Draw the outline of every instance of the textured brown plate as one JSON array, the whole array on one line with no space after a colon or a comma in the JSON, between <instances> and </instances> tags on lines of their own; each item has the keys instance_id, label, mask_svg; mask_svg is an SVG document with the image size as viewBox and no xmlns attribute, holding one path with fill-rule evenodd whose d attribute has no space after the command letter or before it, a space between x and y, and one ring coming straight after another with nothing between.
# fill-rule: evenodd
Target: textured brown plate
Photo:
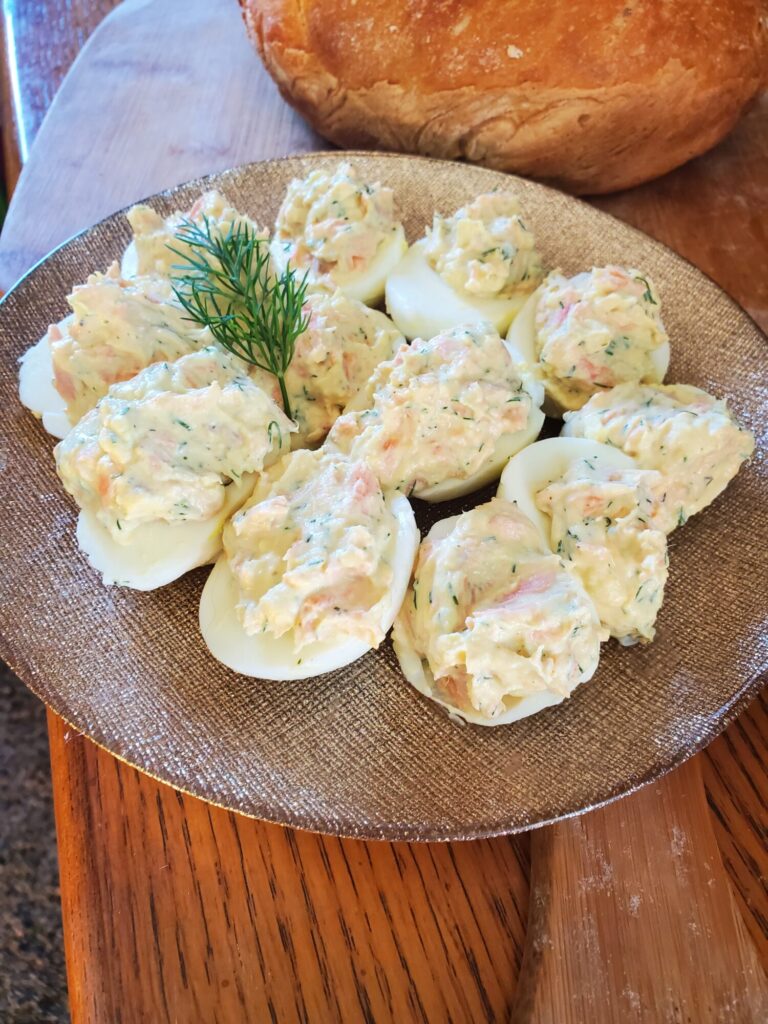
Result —
<instances>
[{"instance_id":1,"label":"textured brown plate","mask_svg":"<svg viewBox=\"0 0 768 1024\"><path fill-rule=\"evenodd\" d=\"M117 213L58 249L21 281L0 306L0 513L3 577L0 598L1 653L37 695L77 728L121 758L154 776L212 802L268 820L333 834L397 840L471 838L518 830L576 813L628 792L675 766L719 733L759 685L768 665L766 611L768 483L763 445L722 498L671 538L671 575L655 643L641 649L606 645L597 675L565 704L519 723L494 729L456 725L404 682L389 644L334 675L298 683L259 682L236 676L209 657L197 631L197 604L206 571L199 570L168 588L149 594L104 588L77 549L74 537L75 511L58 484L51 457L52 441L18 402L16 360L67 309L65 298L71 286L119 256L130 237L126 220ZM755 431L764 429L768 359L765 339L748 316L708 279L666 248L600 211L539 185L478 168L408 157L354 154L354 162L364 175L394 186L410 239L419 236L435 208L448 212L480 191L511 184L520 194L547 262L570 272L613 261L648 269L661 290L673 354L669 378L729 396L737 416ZM204 188L217 187L259 222L271 224L289 179L340 159L336 154L299 157L246 166L174 189L150 201L162 212L188 207ZM417 511L421 528L479 500L475 497Z\"/></svg>"}]
</instances>

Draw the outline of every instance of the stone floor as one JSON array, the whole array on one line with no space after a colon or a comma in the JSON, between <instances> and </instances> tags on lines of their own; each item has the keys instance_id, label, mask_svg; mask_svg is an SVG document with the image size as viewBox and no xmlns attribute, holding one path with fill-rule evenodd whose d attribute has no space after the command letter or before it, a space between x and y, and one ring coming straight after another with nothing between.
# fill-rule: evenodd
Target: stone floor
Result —
<instances>
[{"instance_id":1,"label":"stone floor","mask_svg":"<svg viewBox=\"0 0 768 1024\"><path fill-rule=\"evenodd\" d=\"M5 1024L48 1024L68 1021L56 850L45 714L43 706L1 662L0 667L0 1023Z\"/></svg>"}]
</instances>

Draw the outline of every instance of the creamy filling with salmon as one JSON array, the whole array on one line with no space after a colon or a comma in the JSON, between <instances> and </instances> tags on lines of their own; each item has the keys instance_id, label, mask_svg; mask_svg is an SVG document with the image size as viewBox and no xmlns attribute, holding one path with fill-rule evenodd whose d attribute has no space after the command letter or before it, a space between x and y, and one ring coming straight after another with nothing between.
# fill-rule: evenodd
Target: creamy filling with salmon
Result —
<instances>
[{"instance_id":1,"label":"creamy filling with salmon","mask_svg":"<svg viewBox=\"0 0 768 1024\"><path fill-rule=\"evenodd\" d=\"M371 470L364 462L321 451L295 451L261 476L249 502L235 515L223 534L225 556L238 589L237 613L246 634L268 632L278 638L291 631L297 652L312 642L346 642L353 636L376 648L384 638L381 626L383 604L387 601L393 578L391 556L397 523Z\"/></svg>"},{"instance_id":2,"label":"creamy filling with salmon","mask_svg":"<svg viewBox=\"0 0 768 1024\"><path fill-rule=\"evenodd\" d=\"M55 449L58 473L65 487L82 509L91 510L118 543L127 543L134 528L156 521L175 522L207 520L216 514L224 503L227 484L259 470L288 446L292 424L277 405L248 376L246 366L239 359L213 346L170 363L156 363L132 379L114 386Z\"/></svg>"},{"instance_id":3,"label":"creamy filling with salmon","mask_svg":"<svg viewBox=\"0 0 768 1024\"><path fill-rule=\"evenodd\" d=\"M295 179L290 183L276 220L274 240L282 248L292 267L309 271L313 278L325 278L331 282L339 283L351 275L361 273L370 268L378 252L401 229L395 215L393 191L379 183L365 183L349 163L342 163L331 173L320 170L313 171L304 179Z\"/></svg>"},{"instance_id":4,"label":"creamy filling with salmon","mask_svg":"<svg viewBox=\"0 0 768 1024\"><path fill-rule=\"evenodd\" d=\"M174 360L212 342L210 333L192 323L176 300L168 280L153 274L125 280L115 262L105 274L93 273L83 285L76 286L68 297L72 316L49 328L48 336L55 387L66 403L68 419L74 424L98 402L112 384L129 379L154 362Z\"/></svg>"},{"instance_id":5,"label":"creamy filling with salmon","mask_svg":"<svg viewBox=\"0 0 768 1024\"><path fill-rule=\"evenodd\" d=\"M500 191L481 194L448 219L435 213L432 227L427 232L426 256L429 263L453 289L480 298L506 298L531 291L538 285L542 275L541 260L535 248L534 236L525 224L519 200L512 192Z\"/></svg>"},{"instance_id":6,"label":"creamy filling with salmon","mask_svg":"<svg viewBox=\"0 0 768 1024\"><path fill-rule=\"evenodd\" d=\"M395 643L417 651L434 676L437 697L456 708L492 719L504 713L510 700L548 690L564 697L592 675L598 661L600 641L606 638L594 606L577 577L566 568L562 560L544 547L535 526L512 503L497 498L460 516L446 536L429 537L421 544L411 588L395 625Z\"/></svg>"},{"instance_id":7,"label":"creamy filling with salmon","mask_svg":"<svg viewBox=\"0 0 768 1024\"><path fill-rule=\"evenodd\" d=\"M563 432L566 436L584 437L619 448L635 459L641 468L659 471L665 480L656 518L668 532L711 503L725 488L754 450L754 436L736 421L725 402L694 386L677 384L656 386L624 384L593 397L580 411L566 414Z\"/></svg>"},{"instance_id":8,"label":"creamy filling with salmon","mask_svg":"<svg viewBox=\"0 0 768 1024\"><path fill-rule=\"evenodd\" d=\"M656 525L656 514L664 484L661 473L645 470L623 471L597 468L588 458L573 461L564 475L537 494L537 507L549 517L551 546L581 579L598 612L601 621L611 635L627 642L653 639L655 621L662 602L668 569L666 533Z\"/></svg>"},{"instance_id":9,"label":"creamy filling with salmon","mask_svg":"<svg viewBox=\"0 0 768 1024\"><path fill-rule=\"evenodd\" d=\"M564 408L577 409L596 391L629 381L654 383L662 377L652 359L652 354L669 340L661 318L660 298L650 278L639 271L615 266L605 266L568 278L559 272L550 273L541 288L536 308L536 352L547 389Z\"/></svg>"},{"instance_id":10,"label":"creamy filling with salmon","mask_svg":"<svg viewBox=\"0 0 768 1024\"><path fill-rule=\"evenodd\" d=\"M467 479L487 465L501 436L524 429L534 402L519 369L496 332L487 324L463 326L399 349L393 359L378 366L364 394L371 407L355 410L339 418L329 434L329 445L369 462L384 487L397 489L407 493L451 479Z\"/></svg>"},{"instance_id":11,"label":"creamy filling with salmon","mask_svg":"<svg viewBox=\"0 0 768 1024\"><path fill-rule=\"evenodd\" d=\"M392 322L382 313L369 308L359 301L347 298L338 290L332 293L318 291L306 298L305 313L310 317L308 329L297 338L293 358L286 373L285 380L293 417L299 430L293 437L293 445L314 445L322 441L339 415L364 386L377 366L390 358L404 339ZM254 379L280 404L280 390L277 379L263 371L253 370Z\"/></svg>"},{"instance_id":12,"label":"creamy filling with salmon","mask_svg":"<svg viewBox=\"0 0 768 1024\"><path fill-rule=\"evenodd\" d=\"M135 250L135 265L131 271L138 275L149 274L170 275L174 264L182 263L190 253L189 247L176 237L176 233L186 220L200 226L206 221L214 231L224 237L234 225L248 224L256 236L268 241L269 233L263 230L251 219L234 208L223 194L214 189L202 195L187 212L177 211L166 218L146 204L137 204L128 211L127 218L133 231L133 246Z\"/></svg>"}]
</instances>

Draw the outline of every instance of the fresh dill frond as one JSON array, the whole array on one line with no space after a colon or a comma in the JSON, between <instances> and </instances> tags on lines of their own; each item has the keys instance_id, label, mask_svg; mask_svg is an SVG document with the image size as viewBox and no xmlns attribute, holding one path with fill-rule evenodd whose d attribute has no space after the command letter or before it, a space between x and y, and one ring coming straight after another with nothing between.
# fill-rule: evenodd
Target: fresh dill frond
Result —
<instances>
[{"instance_id":1,"label":"fresh dill frond","mask_svg":"<svg viewBox=\"0 0 768 1024\"><path fill-rule=\"evenodd\" d=\"M296 339L308 328L309 316L303 309L308 285L306 273L299 281L290 266L277 276L272 273L267 239L259 237L247 221L232 224L224 234L204 216L201 225L185 218L174 235L184 249L168 246L182 261L171 268L171 282L175 295L191 320L208 329L221 346L251 364L274 375L278 379L286 416L293 417L284 377L294 355Z\"/></svg>"}]
</instances>

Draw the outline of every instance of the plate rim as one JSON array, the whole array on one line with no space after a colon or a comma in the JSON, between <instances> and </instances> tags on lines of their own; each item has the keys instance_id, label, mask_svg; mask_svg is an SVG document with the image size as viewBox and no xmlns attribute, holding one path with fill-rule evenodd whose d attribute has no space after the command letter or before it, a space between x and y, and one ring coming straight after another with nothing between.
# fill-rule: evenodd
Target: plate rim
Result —
<instances>
[{"instance_id":1,"label":"plate rim","mask_svg":"<svg viewBox=\"0 0 768 1024\"><path fill-rule=\"evenodd\" d=\"M450 843L501 838L508 835L516 835L553 825L602 808L631 795L661 779L703 750L726 729L751 702L768 680L768 669L754 676L735 695L730 703L721 707L722 715L714 719L716 727L712 733L699 738L693 746L681 748L672 760L655 766L626 787L622 787L578 808L526 823L514 824L500 820L487 828L474 828L468 833L428 826L415 833L407 835L392 822L364 832L345 828L342 821L337 828L312 826L301 822L282 820L265 814L249 812L195 791L187 785L161 777L122 754L116 752L81 728L38 692L30 682L17 672L12 661L6 659L4 650L0 647L0 657L17 677L43 705L83 738L124 765L161 784L216 808L271 825L304 831L316 835L341 839L382 842Z\"/></svg>"}]
</instances>

